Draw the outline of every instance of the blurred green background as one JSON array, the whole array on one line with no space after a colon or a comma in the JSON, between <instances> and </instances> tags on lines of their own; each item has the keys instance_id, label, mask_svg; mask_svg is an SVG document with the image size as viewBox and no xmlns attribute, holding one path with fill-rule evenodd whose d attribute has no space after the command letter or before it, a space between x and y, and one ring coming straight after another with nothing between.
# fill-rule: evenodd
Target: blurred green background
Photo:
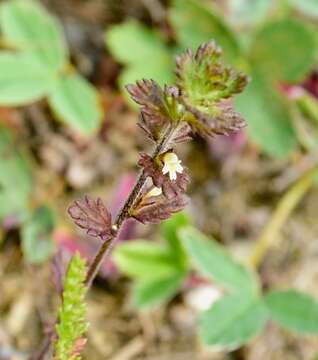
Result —
<instances>
[{"instance_id":1,"label":"blurred green background","mask_svg":"<svg viewBox=\"0 0 318 360\"><path fill-rule=\"evenodd\" d=\"M73 226L66 212L69 203L85 194L103 197L114 215L123 203L136 179L138 152L150 150L151 146L137 126L138 110L128 98L124 86L143 78L157 80L161 85L174 83L175 56L189 47L195 50L201 43L213 39L222 47L225 61L248 74L252 78L247 88L235 101L235 107L246 119L248 126L237 133L211 140L198 139L177 149L191 176L190 196L192 200L185 214L159 226L142 226L128 220L120 236L120 242L112 260L105 263L88 298L88 316L90 325L84 359L271 359L316 359L318 355L317 327L318 305L312 297L318 297L317 275L318 271L317 179L318 151L318 0L312 0L55 0L5 0L0 3L0 359L27 359L38 347L56 311L58 299L54 285L56 269L62 269L76 249L89 260L98 248L98 240L89 238ZM221 327L227 308L221 317L208 320L206 336L198 331L199 314L226 292L228 283L207 266L212 278L200 275L202 259L193 255L199 266L192 266L191 255L200 251L188 240L179 239L179 229L190 224L212 239L207 249L214 255L224 251L234 274L231 278L237 288L242 269L235 260L252 268L259 274L259 287L264 290L293 288L313 296L304 302L289 292L282 301L282 307L298 314L295 318L275 316L288 330L269 321L261 333L253 329L244 337L242 324L234 341L236 325L245 323L238 315ZM263 325L263 315L253 309L249 314ZM222 275L227 269L227 261L219 263ZM173 248L174 257L167 253L167 246ZM153 278L142 278L144 273L155 274ZM218 255L206 262L217 263Z\"/></svg>"}]
</instances>

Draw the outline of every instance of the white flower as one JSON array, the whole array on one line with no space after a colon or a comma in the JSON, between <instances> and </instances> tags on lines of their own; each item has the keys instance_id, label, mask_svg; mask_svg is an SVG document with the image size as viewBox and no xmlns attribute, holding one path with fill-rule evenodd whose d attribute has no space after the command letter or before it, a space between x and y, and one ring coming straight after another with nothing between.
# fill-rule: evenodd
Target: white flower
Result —
<instances>
[{"instance_id":1,"label":"white flower","mask_svg":"<svg viewBox=\"0 0 318 360\"><path fill-rule=\"evenodd\" d=\"M165 174L169 173L169 176L170 180L176 180L177 178L177 173L181 173L183 172L183 168L181 164L181 160L179 160L176 154L171 152L169 152L164 155L163 159L164 163L164 166L161 173Z\"/></svg>"},{"instance_id":2,"label":"white flower","mask_svg":"<svg viewBox=\"0 0 318 360\"><path fill-rule=\"evenodd\" d=\"M146 195L147 198L150 197L158 196L162 194L162 189L159 187L153 187Z\"/></svg>"}]
</instances>

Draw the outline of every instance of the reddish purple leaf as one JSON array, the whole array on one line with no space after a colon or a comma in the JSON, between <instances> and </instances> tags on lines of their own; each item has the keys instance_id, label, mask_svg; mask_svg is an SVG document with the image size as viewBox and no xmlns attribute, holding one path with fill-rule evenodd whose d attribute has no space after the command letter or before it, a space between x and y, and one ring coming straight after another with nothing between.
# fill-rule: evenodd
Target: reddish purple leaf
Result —
<instances>
[{"instance_id":1,"label":"reddish purple leaf","mask_svg":"<svg viewBox=\"0 0 318 360\"><path fill-rule=\"evenodd\" d=\"M189 200L187 196L182 194L181 194L169 199L162 195L149 197L145 196L137 203L134 209L131 214L132 217L144 224L155 224L159 223L163 220L167 219L177 212L182 211L187 204Z\"/></svg>"},{"instance_id":2,"label":"reddish purple leaf","mask_svg":"<svg viewBox=\"0 0 318 360\"><path fill-rule=\"evenodd\" d=\"M159 136L165 123L171 122L167 113L167 108L165 102L164 96L164 92L158 84L153 80L144 80L146 79L138 81L136 84L130 84L125 87L135 102L142 106L141 109L141 113L140 126L152 139L156 140Z\"/></svg>"},{"instance_id":3,"label":"reddish purple leaf","mask_svg":"<svg viewBox=\"0 0 318 360\"><path fill-rule=\"evenodd\" d=\"M113 234L112 230L111 215L105 206L100 198L95 200L85 195L85 198L80 200L74 201L73 205L69 206L68 212L74 221L76 225L86 230L88 235L95 237L100 237L104 241L108 240L112 238Z\"/></svg>"}]
</instances>

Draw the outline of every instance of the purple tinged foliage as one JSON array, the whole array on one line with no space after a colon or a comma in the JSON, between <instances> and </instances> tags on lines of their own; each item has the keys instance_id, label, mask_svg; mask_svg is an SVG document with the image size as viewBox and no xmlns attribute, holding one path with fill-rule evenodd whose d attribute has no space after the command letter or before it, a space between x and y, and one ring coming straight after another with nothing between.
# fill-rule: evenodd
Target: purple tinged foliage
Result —
<instances>
[{"instance_id":1,"label":"purple tinged foliage","mask_svg":"<svg viewBox=\"0 0 318 360\"><path fill-rule=\"evenodd\" d=\"M177 179L175 181L171 180L168 175L163 175L162 170L163 166L159 159L157 162L150 156L148 154L142 153L138 165L142 167L145 174L152 179L153 184L157 187L162 189L164 196L170 199L176 196L176 195L184 193L190 180L189 176L186 170L185 170L177 175Z\"/></svg>"},{"instance_id":2,"label":"purple tinged foliage","mask_svg":"<svg viewBox=\"0 0 318 360\"><path fill-rule=\"evenodd\" d=\"M95 237L100 237L101 240L105 241L111 239L113 235L111 219L111 215L103 203L103 202L99 197L95 200L87 196L83 199L74 201L74 203L69 207L68 212L71 217L77 225L81 228L86 230L88 235Z\"/></svg>"},{"instance_id":3,"label":"purple tinged foliage","mask_svg":"<svg viewBox=\"0 0 318 360\"><path fill-rule=\"evenodd\" d=\"M250 79L244 74L236 71L230 67L224 66L220 59L222 54L221 50L213 40L200 46L195 54L189 49L183 54L177 57L177 68L176 72L177 80L177 85L180 89L180 95L179 99L184 106L187 113L185 119L191 127L192 131L203 137L219 135L228 135L230 132L238 130L245 126L245 122L241 115L233 109L232 97L236 94L242 92Z\"/></svg>"},{"instance_id":4,"label":"purple tinged foliage","mask_svg":"<svg viewBox=\"0 0 318 360\"><path fill-rule=\"evenodd\" d=\"M147 192L144 196L141 196L134 206L130 214L134 218L144 224L158 224L163 220L167 219L177 212L183 210L188 203L189 199L186 195L182 194L177 194L176 196L169 198L165 197L163 194L156 196L147 196Z\"/></svg>"},{"instance_id":5,"label":"purple tinged foliage","mask_svg":"<svg viewBox=\"0 0 318 360\"><path fill-rule=\"evenodd\" d=\"M121 226L123 221L132 217L145 224L150 223L156 223L168 218L174 213L183 209L188 202L185 192L190 180L186 169L182 166L176 154L172 152L176 144L190 139L194 133L204 137L213 137L220 134L227 135L244 127L245 123L240 114L233 109L233 96L243 91L249 80L247 76L222 63L221 59L222 51L214 42L210 41L200 46L194 54L190 49L176 59L176 85L162 88L153 80L143 79L126 87L132 99L141 106L139 125L156 145L153 157L142 152L138 165L142 168L142 173L123 208L119 213L115 225L111 225L111 215L100 199L94 200L87 197L74 203L69 209L69 213L78 226L85 229L89 235L99 237L104 241L111 239L116 235L117 225ZM148 191L142 190L148 178L152 180L153 188ZM171 157L163 157L171 152Z\"/></svg>"}]
</instances>

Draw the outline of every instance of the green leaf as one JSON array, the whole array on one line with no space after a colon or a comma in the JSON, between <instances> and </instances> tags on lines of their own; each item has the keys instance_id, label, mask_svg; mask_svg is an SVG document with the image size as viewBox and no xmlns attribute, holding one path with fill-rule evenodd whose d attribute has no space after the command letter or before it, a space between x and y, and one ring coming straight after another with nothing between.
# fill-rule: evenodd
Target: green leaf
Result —
<instances>
[{"instance_id":1,"label":"green leaf","mask_svg":"<svg viewBox=\"0 0 318 360\"><path fill-rule=\"evenodd\" d=\"M56 331L58 338L55 344L55 358L59 360L79 360L81 356L73 356L74 352L79 350L80 346L80 341L83 340L83 336L88 327L88 323L86 319L87 306L84 299L86 291L84 283L86 275L86 264L84 258L83 260L77 252L73 257L69 265L63 284L63 302L59 310L59 320L56 326Z\"/></svg>"},{"instance_id":2,"label":"green leaf","mask_svg":"<svg viewBox=\"0 0 318 360\"><path fill-rule=\"evenodd\" d=\"M84 134L90 134L97 130L100 124L102 117L102 110L99 101L98 94L93 86L82 77L76 73L72 73L59 77L55 88L49 96L48 100L51 107L57 116L57 117L76 130Z\"/></svg>"},{"instance_id":3,"label":"green leaf","mask_svg":"<svg viewBox=\"0 0 318 360\"><path fill-rule=\"evenodd\" d=\"M137 21L132 20L112 27L106 32L105 40L108 47L117 60L118 60L124 64L130 64L134 65L142 62L145 67L145 62L146 58L150 62L157 57L153 54L168 51L164 44L163 40L159 36L158 34Z\"/></svg>"},{"instance_id":4,"label":"green leaf","mask_svg":"<svg viewBox=\"0 0 318 360\"><path fill-rule=\"evenodd\" d=\"M267 320L267 313L266 308L260 299L253 299L240 296L226 296L215 303L210 310L202 314L200 325L200 331L203 341L209 345L220 348L234 349L239 347L257 335L263 328Z\"/></svg>"},{"instance_id":5,"label":"green leaf","mask_svg":"<svg viewBox=\"0 0 318 360\"><path fill-rule=\"evenodd\" d=\"M289 0L290 4L300 11L307 15L311 17L318 17L318 4L317 0Z\"/></svg>"},{"instance_id":6,"label":"green leaf","mask_svg":"<svg viewBox=\"0 0 318 360\"><path fill-rule=\"evenodd\" d=\"M269 23L262 28L255 36L253 44L251 47L250 56L252 64L256 67L268 78L290 82L298 82L306 76L314 66L316 59L317 49L314 32L303 23L292 19L287 19Z\"/></svg>"},{"instance_id":7,"label":"green leaf","mask_svg":"<svg viewBox=\"0 0 318 360\"><path fill-rule=\"evenodd\" d=\"M31 168L21 152L17 147L16 141L8 130L1 126L0 127L0 219L8 215L17 214L23 212L27 205L32 189L32 179Z\"/></svg>"},{"instance_id":8,"label":"green leaf","mask_svg":"<svg viewBox=\"0 0 318 360\"><path fill-rule=\"evenodd\" d=\"M161 231L163 236L167 242L170 248L174 255L181 260L185 258L186 256L184 249L180 241L180 239L177 233L180 229L190 224L190 220L188 216L185 212L179 212L167 220L162 222L161 227Z\"/></svg>"},{"instance_id":9,"label":"green leaf","mask_svg":"<svg viewBox=\"0 0 318 360\"><path fill-rule=\"evenodd\" d=\"M115 58L126 67L122 72L119 81L122 88L127 84L132 83L143 78L152 78L162 85L172 82L173 78L174 62L172 53L157 33L149 29L140 23L133 20L114 26L106 32L105 39L107 46Z\"/></svg>"},{"instance_id":10,"label":"green leaf","mask_svg":"<svg viewBox=\"0 0 318 360\"><path fill-rule=\"evenodd\" d=\"M46 261L52 254L54 250L54 244L53 240L52 235L55 225L55 216L52 210L48 207L42 206L35 211L27 222L23 226L21 234L22 238L22 247L23 253L27 261L31 263L40 263Z\"/></svg>"},{"instance_id":11,"label":"green leaf","mask_svg":"<svg viewBox=\"0 0 318 360\"><path fill-rule=\"evenodd\" d=\"M68 55L66 46L64 41L62 28L55 18L54 18L37 2L29 0L11 0L3 3L0 8L0 22L4 39L11 47L32 53L42 65L54 71L58 70L64 66Z\"/></svg>"},{"instance_id":12,"label":"green leaf","mask_svg":"<svg viewBox=\"0 0 318 360\"><path fill-rule=\"evenodd\" d=\"M283 326L294 331L305 334L318 334L318 302L313 298L307 294L292 290L286 290L284 291L272 291L265 296L265 303L267 306L273 319Z\"/></svg>"},{"instance_id":13,"label":"green leaf","mask_svg":"<svg viewBox=\"0 0 318 360\"><path fill-rule=\"evenodd\" d=\"M147 280L138 281L133 289L133 305L139 308L144 309L157 305L163 302L171 299L177 292L180 288L184 279L185 275L181 273L164 278L155 278Z\"/></svg>"},{"instance_id":14,"label":"green leaf","mask_svg":"<svg viewBox=\"0 0 318 360\"><path fill-rule=\"evenodd\" d=\"M26 54L17 54L6 52L2 52L0 55L0 104L8 106L13 105L23 105L40 99L47 94L52 87L53 81L52 75L37 62L35 58Z\"/></svg>"},{"instance_id":15,"label":"green leaf","mask_svg":"<svg viewBox=\"0 0 318 360\"><path fill-rule=\"evenodd\" d=\"M293 128L291 115L288 107L282 96L279 95L274 86L255 70L252 73L252 80L243 93L236 97L236 108L242 115L248 123L247 129L252 139L258 144L269 154L275 157L282 158L286 157L295 149L297 142L296 135Z\"/></svg>"},{"instance_id":16,"label":"green leaf","mask_svg":"<svg viewBox=\"0 0 318 360\"><path fill-rule=\"evenodd\" d=\"M179 266L168 250L157 244L142 240L137 240L125 243L116 247L114 251L113 258L116 264L122 272L131 277L139 279L144 279L163 278L179 272Z\"/></svg>"},{"instance_id":17,"label":"green leaf","mask_svg":"<svg viewBox=\"0 0 318 360\"><path fill-rule=\"evenodd\" d=\"M202 43L213 39L222 47L226 61L233 63L240 57L240 50L238 44L234 35L216 12L209 6L202 1L190 0L185 1L181 0L173 0L170 16L172 23L177 33L178 39L183 47L188 47L195 49Z\"/></svg>"},{"instance_id":18,"label":"green leaf","mask_svg":"<svg viewBox=\"0 0 318 360\"><path fill-rule=\"evenodd\" d=\"M180 230L179 233L183 244L188 254L200 272L206 276L210 277L215 281L229 290L235 293L256 294L258 289L258 284L254 275L246 268L242 265L238 263L227 253L225 249L214 240L208 238L196 229L189 227Z\"/></svg>"}]
</instances>

